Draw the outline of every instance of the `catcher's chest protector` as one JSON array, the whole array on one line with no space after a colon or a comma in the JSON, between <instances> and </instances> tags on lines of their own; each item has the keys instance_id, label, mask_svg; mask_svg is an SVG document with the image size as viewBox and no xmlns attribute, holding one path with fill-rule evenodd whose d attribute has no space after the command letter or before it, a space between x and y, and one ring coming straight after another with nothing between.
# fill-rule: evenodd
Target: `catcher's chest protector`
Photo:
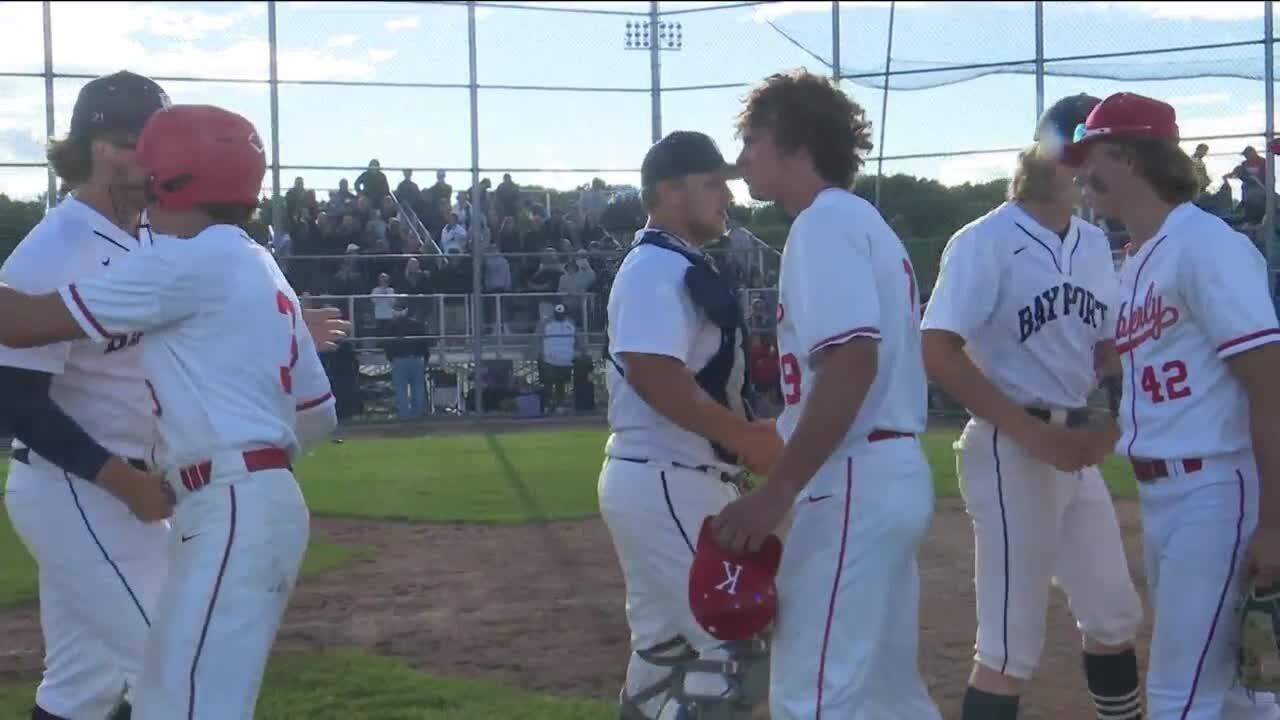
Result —
<instances>
[{"instance_id":1,"label":"catcher's chest protector","mask_svg":"<svg viewBox=\"0 0 1280 720\"><path fill-rule=\"evenodd\" d=\"M731 281L720 273L708 256L684 247L659 230L647 231L630 249L647 244L680 254L692 264L685 275L685 286L694 305L721 330L721 344L706 366L695 373L696 382L713 399L749 420L756 416L752 408L753 394L746 372L749 349L749 336L738 295ZM739 464L735 455L712 441L712 447L718 458L726 463ZM625 377L622 366L609 353L607 336L603 356Z\"/></svg>"}]
</instances>

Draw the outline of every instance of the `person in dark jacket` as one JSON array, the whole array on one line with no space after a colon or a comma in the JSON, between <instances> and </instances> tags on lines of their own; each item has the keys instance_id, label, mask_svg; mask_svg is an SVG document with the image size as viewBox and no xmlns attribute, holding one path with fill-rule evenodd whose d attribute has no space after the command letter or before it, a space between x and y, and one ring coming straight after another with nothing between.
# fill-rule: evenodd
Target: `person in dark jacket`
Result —
<instances>
[{"instance_id":1,"label":"person in dark jacket","mask_svg":"<svg viewBox=\"0 0 1280 720\"><path fill-rule=\"evenodd\" d=\"M355 190L357 195L362 194L368 196L372 208L379 208L383 198L390 194L389 181L380 169L380 162L376 159L372 159L369 164L368 169L359 176L355 182Z\"/></svg>"},{"instance_id":2,"label":"person in dark jacket","mask_svg":"<svg viewBox=\"0 0 1280 720\"><path fill-rule=\"evenodd\" d=\"M399 420L416 419L422 415L424 406L426 363L430 350L430 341L426 336L426 325L409 315L407 305L400 303L396 307L387 331L392 338L382 342L382 348L392 367L392 385Z\"/></svg>"}]
</instances>

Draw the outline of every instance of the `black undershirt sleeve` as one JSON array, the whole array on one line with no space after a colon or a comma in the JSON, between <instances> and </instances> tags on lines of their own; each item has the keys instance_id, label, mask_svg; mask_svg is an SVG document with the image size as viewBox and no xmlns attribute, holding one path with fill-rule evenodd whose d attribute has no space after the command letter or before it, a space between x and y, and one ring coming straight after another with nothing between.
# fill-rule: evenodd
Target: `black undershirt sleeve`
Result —
<instances>
[{"instance_id":1,"label":"black undershirt sleeve","mask_svg":"<svg viewBox=\"0 0 1280 720\"><path fill-rule=\"evenodd\" d=\"M62 469L92 482L112 455L96 441L55 403L49 395L53 374L20 368L0 366L0 435L9 435L16 438L33 452Z\"/></svg>"}]
</instances>

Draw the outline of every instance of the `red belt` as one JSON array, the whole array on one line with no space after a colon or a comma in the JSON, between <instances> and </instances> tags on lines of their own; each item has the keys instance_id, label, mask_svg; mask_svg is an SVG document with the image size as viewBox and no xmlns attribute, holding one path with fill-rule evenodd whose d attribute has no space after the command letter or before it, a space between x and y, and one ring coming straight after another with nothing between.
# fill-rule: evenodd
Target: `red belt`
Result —
<instances>
[{"instance_id":1,"label":"red belt","mask_svg":"<svg viewBox=\"0 0 1280 720\"><path fill-rule=\"evenodd\" d=\"M292 469L288 454L283 450L276 448L265 448L243 452L244 467L251 473L268 470L279 469ZM199 490L210 482L212 475L212 461L206 461L182 468L179 472L184 487L191 491Z\"/></svg>"},{"instance_id":2,"label":"red belt","mask_svg":"<svg viewBox=\"0 0 1280 720\"><path fill-rule=\"evenodd\" d=\"M901 438L909 438L914 437L913 433L885 430L874 430L868 436L868 442L873 443L885 440Z\"/></svg>"},{"instance_id":3,"label":"red belt","mask_svg":"<svg viewBox=\"0 0 1280 720\"><path fill-rule=\"evenodd\" d=\"M1146 483L1152 482L1170 476L1170 464L1180 465L1184 473L1192 473L1200 471L1203 465L1202 458L1187 458L1178 461L1152 460L1132 460L1132 465L1137 480Z\"/></svg>"}]
</instances>

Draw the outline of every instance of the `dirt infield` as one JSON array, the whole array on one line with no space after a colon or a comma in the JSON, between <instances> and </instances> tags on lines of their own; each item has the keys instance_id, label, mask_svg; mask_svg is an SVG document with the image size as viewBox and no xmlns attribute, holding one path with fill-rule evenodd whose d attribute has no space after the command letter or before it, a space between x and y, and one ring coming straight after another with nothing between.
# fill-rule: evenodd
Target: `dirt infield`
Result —
<instances>
[{"instance_id":1,"label":"dirt infield","mask_svg":"<svg viewBox=\"0 0 1280 720\"><path fill-rule=\"evenodd\" d=\"M430 526L317 518L314 535L336 542L371 545L377 552L334 571L302 582L293 600L279 644L290 649L354 647L405 658L418 668L445 675L474 677L559 694L609 699L615 696L627 657L621 578L606 531L598 519L514 527ZM945 718L958 718L960 698L969 668L973 642L972 545L970 525L958 501L941 499L922 557L921 668ZM1041 670L1023 704L1025 720L1092 716L1081 674L1078 635L1060 594L1055 593ZM22 608L0 614L0 630L18 652L0 659L0 676L33 678L40 669L40 633L35 608ZM1131 568L1142 585L1136 506L1122 502L1120 509Z\"/></svg>"}]
</instances>

